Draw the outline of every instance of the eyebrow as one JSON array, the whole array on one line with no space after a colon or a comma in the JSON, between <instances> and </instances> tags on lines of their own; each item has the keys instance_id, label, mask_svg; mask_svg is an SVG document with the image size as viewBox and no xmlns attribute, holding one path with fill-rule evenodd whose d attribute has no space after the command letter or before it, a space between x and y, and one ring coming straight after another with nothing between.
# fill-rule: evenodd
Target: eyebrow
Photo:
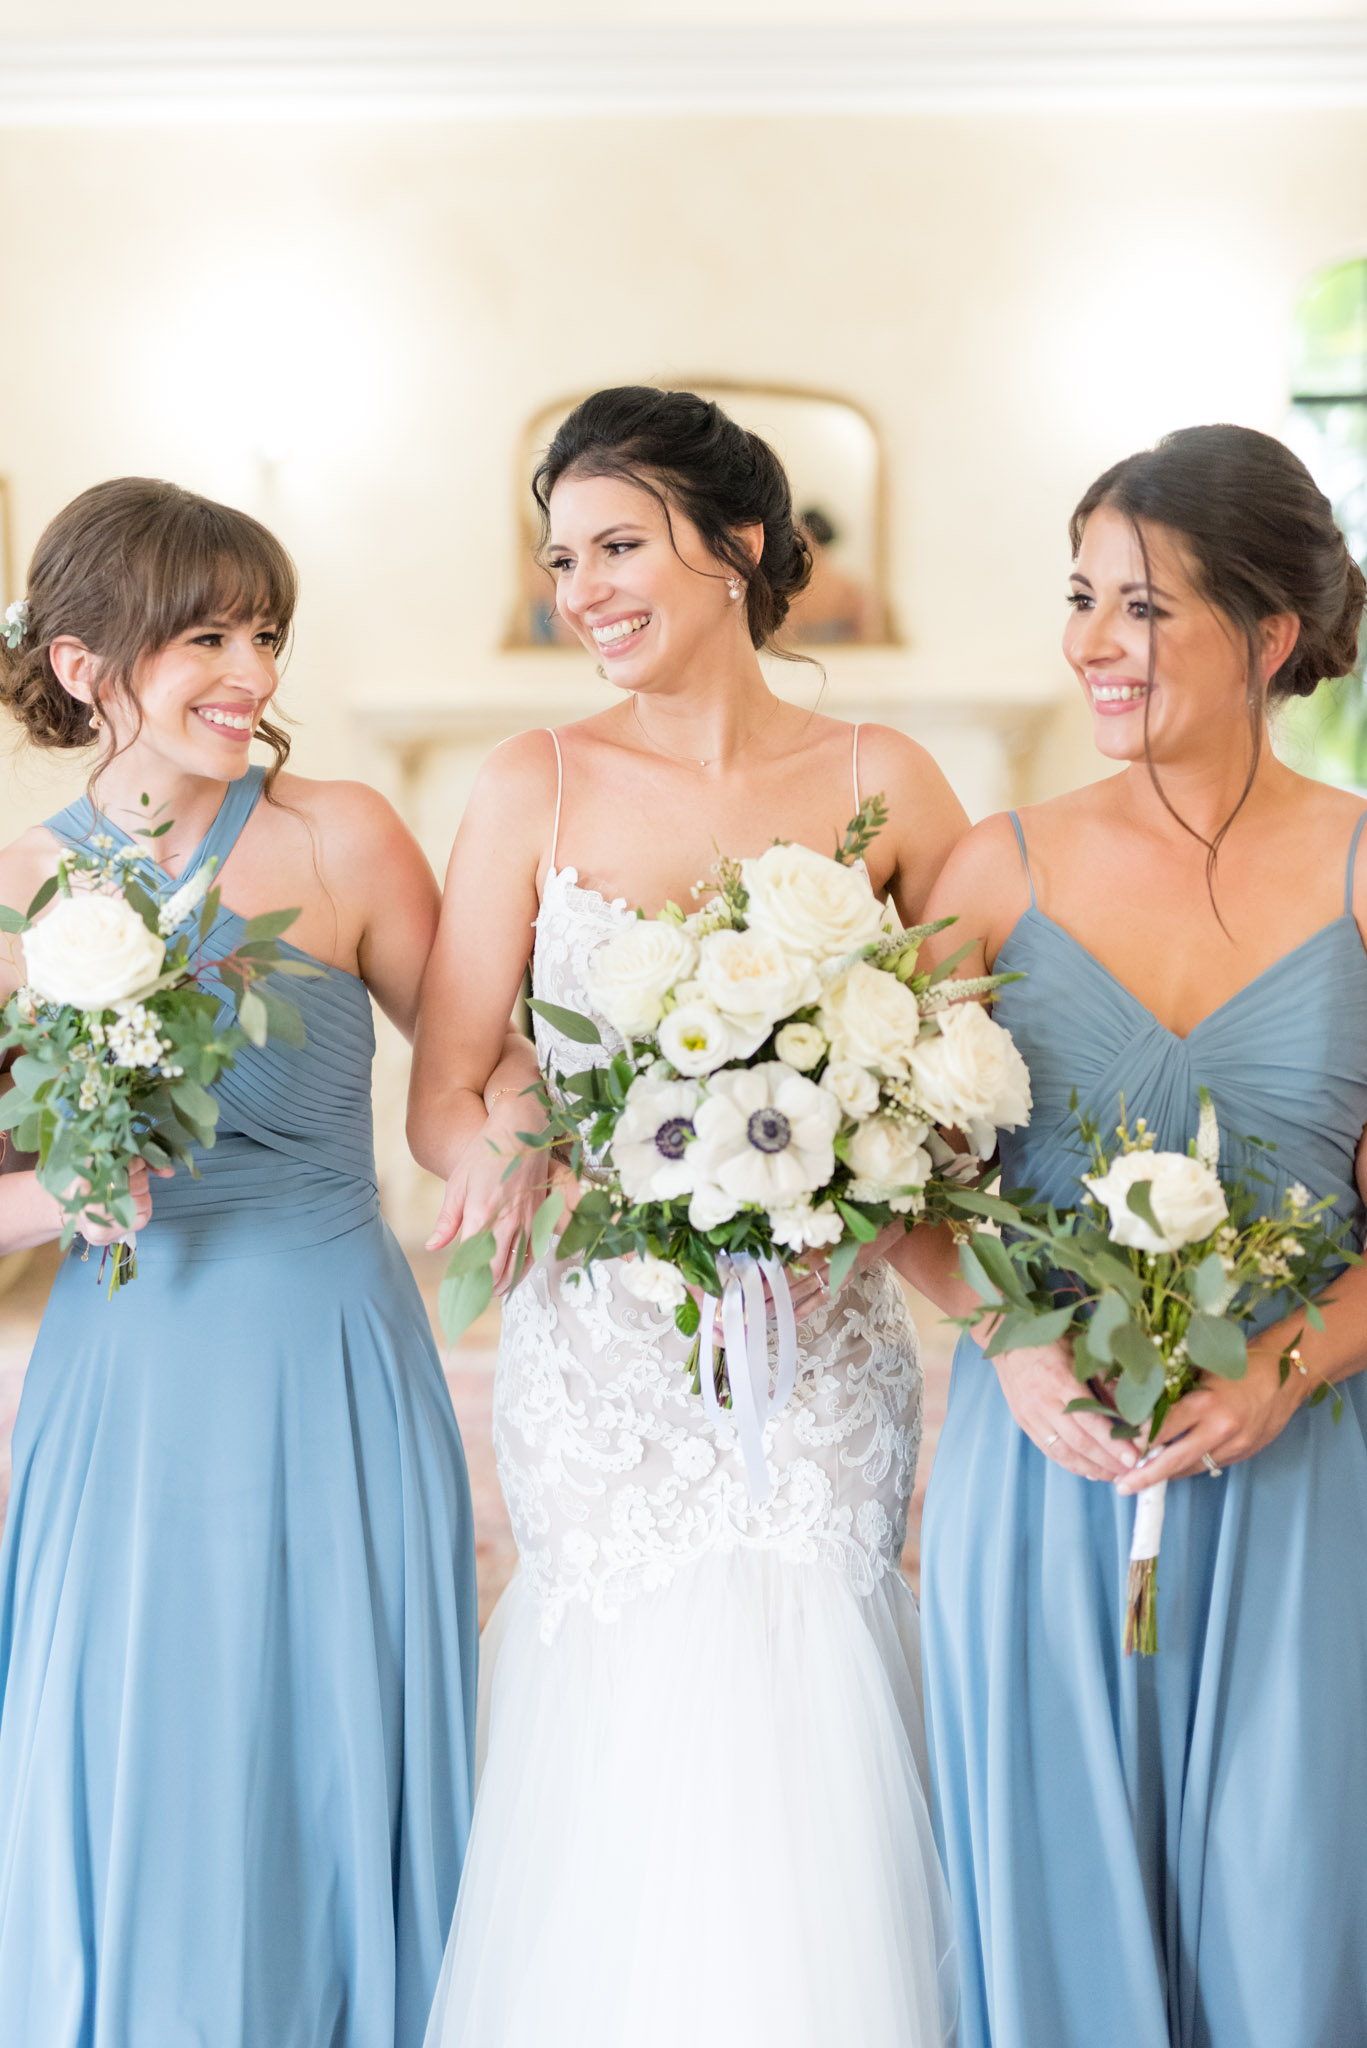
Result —
<instances>
[{"instance_id":1,"label":"eyebrow","mask_svg":"<svg viewBox=\"0 0 1367 2048\"><path fill-rule=\"evenodd\" d=\"M646 529L635 522L619 522L601 531L592 537L590 545L600 545L615 535L626 532L644 533ZM568 543L551 540L548 544L548 549L568 549Z\"/></svg>"},{"instance_id":2,"label":"eyebrow","mask_svg":"<svg viewBox=\"0 0 1367 2048\"><path fill-rule=\"evenodd\" d=\"M1122 595L1147 592L1151 597L1166 598L1169 602L1173 601L1171 595L1152 583L1140 581L1122 584L1119 588ZM1078 572L1073 572L1069 579L1072 583L1082 585L1091 591L1094 587L1086 576Z\"/></svg>"}]
</instances>

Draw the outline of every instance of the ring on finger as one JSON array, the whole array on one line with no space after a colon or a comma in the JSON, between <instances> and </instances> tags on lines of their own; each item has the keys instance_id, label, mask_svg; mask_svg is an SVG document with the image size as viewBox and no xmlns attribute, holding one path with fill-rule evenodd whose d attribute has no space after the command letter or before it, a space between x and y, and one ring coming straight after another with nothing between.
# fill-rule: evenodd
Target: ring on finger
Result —
<instances>
[{"instance_id":1,"label":"ring on finger","mask_svg":"<svg viewBox=\"0 0 1367 2048\"><path fill-rule=\"evenodd\" d=\"M1202 1455L1202 1463L1207 1473L1213 1477L1223 1476L1223 1469L1208 1451Z\"/></svg>"},{"instance_id":2,"label":"ring on finger","mask_svg":"<svg viewBox=\"0 0 1367 2048\"><path fill-rule=\"evenodd\" d=\"M1060 1432L1056 1429L1045 1441L1042 1447L1046 1451L1051 1448L1053 1444L1059 1440Z\"/></svg>"}]
</instances>

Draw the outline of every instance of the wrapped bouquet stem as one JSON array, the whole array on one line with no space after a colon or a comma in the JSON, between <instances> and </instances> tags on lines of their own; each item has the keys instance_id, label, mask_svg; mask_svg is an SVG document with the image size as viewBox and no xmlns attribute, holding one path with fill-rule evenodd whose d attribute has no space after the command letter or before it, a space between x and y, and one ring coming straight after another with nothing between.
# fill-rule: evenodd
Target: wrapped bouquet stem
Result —
<instances>
[{"instance_id":1,"label":"wrapped bouquet stem","mask_svg":"<svg viewBox=\"0 0 1367 2048\"><path fill-rule=\"evenodd\" d=\"M1079 1117L1078 1130L1093 1169L1080 1178L1085 1200L1074 1210L1023 1208L1008 1242L976 1233L960 1250L963 1274L985 1303L1002 1311L987 1354L1071 1338L1074 1369L1082 1388L1069 1409L1105 1415L1117 1436L1153 1442L1172 1406L1210 1377L1237 1380L1246 1374L1249 1336L1267 1305L1300 1311L1313 1327L1323 1327L1315 1298L1343 1265L1360 1262L1328 1202L1295 1185L1265 1214L1270 1176L1253 1171L1241 1179L1219 1174L1219 1127L1211 1096L1202 1088L1199 1132L1186 1154L1157 1150L1142 1118L1131 1129L1122 1100L1114 1147L1105 1145L1094 1119ZM1124 1615L1124 1652L1151 1655L1158 1648L1156 1598L1167 1483L1159 1481L1137 1494ZM1294 1341L1281 1354L1282 1378L1291 1370ZM1330 1394L1322 1385L1311 1398L1316 1403Z\"/></svg>"},{"instance_id":2,"label":"wrapped bouquet stem","mask_svg":"<svg viewBox=\"0 0 1367 2048\"><path fill-rule=\"evenodd\" d=\"M558 1242L561 1259L617 1260L621 1287L668 1314L693 1345L701 1395L716 1415L729 1408L756 1499L767 1491L762 1434L792 1392L797 1352L786 1272L822 1255L838 1291L860 1253L887 1225L1013 1215L989 1190L997 1131L1029 1120L1029 1076L1010 1037L983 1006L1006 977L953 980L966 947L931 971L918 963L923 942L953 920L904 931L871 889L862 858L885 819L881 797L861 805L833 856L779 842L753 860L718 859L716 892L689 914L671 902L656 918L628 917L591 960L586 981L595 1016L534 999L532 1006L563 1041L588 1053L581 1070L548 1072L537 1091L546 1125L523 1142L557 1149L587 1186ZM493 1235L456 1246L441 1309L448 1334L455 1336L490 1299ZM518 1252L517 1269L547 1248L554 1222L541 1220Z\"/></svg>"}]
</instances>

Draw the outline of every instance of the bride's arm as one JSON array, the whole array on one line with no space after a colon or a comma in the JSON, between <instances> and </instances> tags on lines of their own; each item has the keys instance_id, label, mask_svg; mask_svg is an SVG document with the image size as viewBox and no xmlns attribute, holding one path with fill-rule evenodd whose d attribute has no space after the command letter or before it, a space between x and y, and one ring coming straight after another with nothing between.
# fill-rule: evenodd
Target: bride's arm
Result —
<instances>
[{"instance_id":1,"label":"bride's arm","mask_svg":"<svg viewBox=\"0 0 1367 2048\"><path fill-rule=\"evenodd\" d=\"M874 863L890 852L893 864L886 885L904 924L918 923L927 915L924 906L937 876L969 829L967 815L943 773L928 751L902 732L875 724L859 728L859 781L864 792L882 792L887 804L887 823L871 857Z\"/></svg>"},{"instance_id":2,"label":"bride's arm","mask_svg":"<svg viewBox=\"0 0 1367 2048\"><path fill-rule=\"evenodd\" d=\"M518 1231L525 1228L547 1189L548 1165L543 1154L527 1154L505 1182L504 1169L519 1150L516 1133L538 1128L539 1115L523 1091L537 1079L536 1055L530 1042L509 1031L509 1020L532 948L538 904L537 876L555 800L554 754L546 735L532 732L504 744L486 761L470 797L452 850L438 930L423 979L415 1039L408 1121L409 1144L418 1161L447 1180L446 1196L430 1243L433 1248L490 1226L496 1237L495 1280L500 1286L508 1275Z\"/></svg>"}]
</instances>

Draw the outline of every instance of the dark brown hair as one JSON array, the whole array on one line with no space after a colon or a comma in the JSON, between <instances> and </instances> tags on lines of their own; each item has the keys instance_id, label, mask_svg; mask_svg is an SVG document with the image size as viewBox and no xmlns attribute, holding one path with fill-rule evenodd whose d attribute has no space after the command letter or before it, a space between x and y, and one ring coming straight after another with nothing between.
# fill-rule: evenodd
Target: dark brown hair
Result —
<instances>
[{"instance_id":1,"label":"dark brown hair","mask_svg":"<svg viewBox=\"0 0 1367 2048\"><path fill-rule=\"evenodd\" d=\"M1087 520L1101 506L1123 514L1135 532L1148 581L1151 569L1145 527L1163 527L1177 539L1190 562L1195 589L1243 635L1247 649L1247 700L1252 760L1236 807L1207 845L1210 880L1219 848L1252 787L1260 763L1266 704L1311 694L1322 680L1346 675L1355 668L1367 584L1334 519L1333 508L1302 462L1276 438L1238 425L1217 424L1177 430L1150 449L1122 460L1097 479L1078 502L1069 522L1069 538L1076 557ZM1262 690L1259 628L1264 619L1293 613L1301 624L1293 650ZM1145 757L1153 784L1166 807L1186 830L1201 838L1168 801L1148 748L1148 696L1145 700ZM1150 625L1149 684L1156 668L1156 634Z\"/></svg>"},{"instance_id":2,"label":"dark brown hair","mask_svg":"<svg viewBox=\"0 0 1367 2048\"><path fill-rule=\"evenodd\" d=\"M295 566L279 541L255 518L164 481L122 477L87 489L53 518L38 541L27 577L28 622L18 646L11 650L0 639L0 696L38 747L78 748L93 741L92 717L111 690L132 697L136 666L194 625L213 619L233 622L262 617L277 628L277 651L284 653L297 599ZM49 652L53 641L68 635L81 642L99 661L98 681L90 707L71 696L58 681ZM282 728L263 720L257 730L275 755L266 777L267 794L288 757L290 742Z\"/></svg>"},{"instance_id":3,"label":"dark brown hair","mask_svg":"<svg viewBox=\"0 0 1367 2048\"><path fill-rule=\"evenodd\" d=\"M549 530L549 503L554 488L565 476L616 476L645 488L663 508L672 539L671 503L693 523L710 554L745 585L747 624L754 647L800 660L774 643L794 596L806 586L812 571L811 549L794 519L791 489L781 462L765 440L739 426L715 403L688 391L629 386L604 389L584 400L563 421L535 473L532 488L541 513L543 546ZM763 548L757 564L739 539L739 530L756 524L763 527Z\"/></svg>"}]
</instances>

